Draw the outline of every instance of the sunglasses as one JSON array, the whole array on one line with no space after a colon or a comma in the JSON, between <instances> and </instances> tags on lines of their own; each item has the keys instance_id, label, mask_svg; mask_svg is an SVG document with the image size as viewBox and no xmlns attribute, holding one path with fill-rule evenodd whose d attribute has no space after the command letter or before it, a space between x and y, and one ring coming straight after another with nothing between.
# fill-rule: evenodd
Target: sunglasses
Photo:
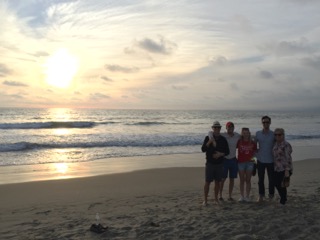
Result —
<instances>
[{"instance_id":1,"label":"sunglasses","mask_svg":"<svg viewBox=\"0 0 320 240\"><path fill-rule=\"evenodd\" d=\"M212 127L215 129L221 129L221 127Z\"/></svg>"},{"instance_id":2,"label":"sunglasses","mask_svg":"<svg viewBox=\"0 0 320 240\"><path fill-rule=\"evenodd\" d=\"M274 136L282 136L284 134L274 134Z\"/></svg>"}]
</instances>

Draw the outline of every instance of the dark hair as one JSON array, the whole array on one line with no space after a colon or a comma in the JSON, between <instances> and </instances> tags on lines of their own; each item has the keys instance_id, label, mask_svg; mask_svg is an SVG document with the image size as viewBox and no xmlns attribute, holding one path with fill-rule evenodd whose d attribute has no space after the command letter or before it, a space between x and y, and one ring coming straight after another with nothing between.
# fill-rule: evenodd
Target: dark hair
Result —
<instances>
[{"instance_id":1,"label":"dark hair","mask_svg":"<svg viewBox=\"0 0 320 240\"><path fill-rule=\"evenodd\" d=\"M271 122L271 118L270 117L266 115L267 116L263 116L261 119L262 122L264 119L268 119L269 122Z\"/></svg>"}]
</instances>

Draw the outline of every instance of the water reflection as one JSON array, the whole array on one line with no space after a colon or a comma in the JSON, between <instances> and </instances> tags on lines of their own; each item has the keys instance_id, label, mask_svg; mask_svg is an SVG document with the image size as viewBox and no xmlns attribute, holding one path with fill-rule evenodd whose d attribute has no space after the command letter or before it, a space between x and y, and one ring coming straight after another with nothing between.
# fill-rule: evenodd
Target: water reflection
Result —
<instances>
[{"instance_id":1,"label":"water reflection","mask_svg":"<svg viewBox=\"0 0 320 240\"><path fill-rule=\"evenodd\" d=\"M53 129L53 133L56 135L67 135L71 133L70 129L62 128L60 129Z\"/></svg>"},{"instance_id":2,"label":"water reflection","mask_svg":"<svg viewBox=\"0 0 320 240\"><path fill-rule=\"evenodd\" d=\"M69 151L66 149L56 149L54 155L55 159L53 160L57 162L58 163L53 163L51 168L51 172L56 179L61 179L70 178L70 170L68 161L69 157Z\"/></svg>"},{"instance_id":3,"label":"water reflection","mask_svg":"<svg viewBox=\"0 0 320 240\"><path fill-rule=\"evenodd\" d=\"M62 174L66 174L68 171L69 167L67 163L57 163L53 165L55 166L54 167L56 172Z\"/></svg>"},{"instance_id":4,"label":"water reflection","mask_svg":"<svg viewBox=\"0 0 320 240\"><path fill-rule=\"evenodd\" d=\"M48 109L50 118L54 121L67 121L71 119L72 117L72 109L66 108L50 108L52 109Z\"/></svg>"}]
</instances>

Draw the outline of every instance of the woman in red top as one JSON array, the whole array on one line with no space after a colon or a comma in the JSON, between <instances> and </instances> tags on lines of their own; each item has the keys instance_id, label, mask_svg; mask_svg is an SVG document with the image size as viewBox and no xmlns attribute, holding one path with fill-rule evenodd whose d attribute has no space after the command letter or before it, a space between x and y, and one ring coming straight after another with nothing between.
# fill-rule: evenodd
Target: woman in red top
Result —
<instances>
[{"instance_id":1,"label":"woman in red top","mask_svg":"<svg viewBox=\"0 0 320 240\"><path fill-rule=\"evenodd\" d=\"M240 192L241 196L239 200L239 202L250 202L251 178L254 165L253 157L255 156L257 149L257 144L252 140L251 135L249 128L242 128L241 137L237 144L238 152L238 165L240 181ZM246 183L246 195L244 195L244 186Z\"/></svg>"}]
</instances>

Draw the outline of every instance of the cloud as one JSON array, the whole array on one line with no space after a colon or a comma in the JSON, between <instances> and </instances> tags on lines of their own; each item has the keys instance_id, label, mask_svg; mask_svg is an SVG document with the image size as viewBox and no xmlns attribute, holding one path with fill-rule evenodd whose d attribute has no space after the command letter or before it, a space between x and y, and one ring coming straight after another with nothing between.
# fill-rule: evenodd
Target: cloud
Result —
<instances>
[{"instance_id":1,"label":"cloud","mask_svg":"<svg viewBox=\"0 0 320 240\"><path fill-rule=\"evenodd\" d=\"M167 40L160 36L158 40L154 40L149 38L142 39L144 40L137 41L136 45L142 49L146 51L151 53L162 54L167 55L173 53L173 52L177 47L178 46L174 43L168 40Z\"/></svg>"},{"instance_id":2,"label":"cloud","mask_svg":"<svg viewBox=\"0 0 320 240\"><path fill-rule=\"evenodd\" d=\"M40 57L46 57L50 55L49 53L42 51L37 51L36 53L32 54L33 56Z\"/></svg>"},{"instance_id":3,"label":"cloud","mask_svg":"<svg viewBox=\"0 0 320 240\"><path fill-rule=\"evenodd\" d=\"M247 17L238 14L233 17L233 23L237 29L243 31L245 33L249 33L253 31L253 27L249 19Z\"/></svg>"},{"instance_id":4,"label":"cloud","mask_svg":"<svg viewBox=\"0 0 320 240\"><path fill-rule=\"evenodd\" d=\"M265 79L270 79L274 77L272 73L268 71L263 70L262 69L259 73L260 76Z\"/></svg>"},{"instance_id":5,"label":"cloud","mask_svg":"<svg viewBox=\"0 0 320 240\"><path fill-rule=\"evenodd\" d=\"M188 88L188 86L184 85L172 85L172 89L176 90L180 90L178 91L183 90L184 90Z\"/></svg>"},{"instance_id":6,"label":"cloud","mask_svg":"<svg viewBox=\"0 0 320 240\"><path fill-rule=\"evenodd\" d=\"M230 89L233 90L237 91L238 89L239 91L239 86L235 83L231 83L230 85Z\"/></svg>"},{"instance_id":7,"label":"cloud","mask_svg":"<svg viewBox=\"0 0 320 240\"><path fill-rule=\"evenodd\" d=\"M0 96L5 98L8 99L8 98L11 99L22 99L25 97L22 95L27 95L23 93L17 94L19 93L13 94L8 94L4 92L0 92Z\"/></svg>"},{"instance_id":8,"label":"cloud","mask_svg":"<svg viewBox=\"0 0 320 240\"><path fill-rule=\"evenodd\" d=\"M304 58L301 60L302 64L304 64L306 66L317 69L318 70L320 70L320 56L317 56L313 57Z\"/></svg>"},{"instance_id":9,"label":"cloud","mask_svg":"<svg viewBox=\"0 0 320 240\"><path fill-rule=\"evenodd\" d=\"M316 96L315 90L319 84L320 54L319 45L319 1L285 0L285 3L273 0L263 2L253 1L208 1L145 1L59 0L41 0L21 1L0 1L0 85L11 103L33 106L41 103L36 97L42 92L46 93L46 100L41 102L56 103L59 93L64 97L58 102L67 106L79 106L75 101L70 101L72 96L78 97L81 104L92 107L101 106L103 101L111 104L103 107L162 108L216 108L227 109L239 107L257 109L279 107L274 102L262 100L271 93L288 98L287 106L296 106L298 100L292 103L288 100L310 90ZM50 88L52 93L46 91L45 70L47 57L60 48L67 48L79 61L79 69L69 89ZM28 102L16 100L7 96L25 87L28 83ZM119 78L121 82L127 77L126 84L114 84ZM246 90L257 90L258 94L249 95ZM310 106L312 99L302 101L306 106ZM104 84L109 84L108 91L100 88ZM215 101L203 101L206 96ZM119 100L122 95L130 98ZM303 87L307 88L305 92L300 91ZM287 94L294 90L295 95ZM226 98L228 92L233 93ZM82 95L76 93L78 89Z\"/></svg>"},{"instance_id":10,"label":"cloud","mask_svg":"<svg viewBox=\"0 0 320 240\"><path fill-rule=\"evenodd\" d=\"M13 86L27 86L29 85L20 82L14 81L6 81L8 80L4 81L3 82L4 85Z\"/></svg>"},{"instance_id":11,"label":"cloud","mask_svg":"<svg viewBox=\"0 0 320 240\"><path fill-rule=\"evenodd\" d=\"M105 81L108 82L112 82L113 80L105 76L101 76L100 78Z\"/></svg>"},{"instance_id":12,"label":"cloud","mask_svg":"<svg viewBox=\"0 0 320 240\"><path fill-rule=\"evenodd\" d=\"M223 56L220 56L216 57L208 61L212 64L222 66L226 65L228 62L227 58Z\"/></svg>"},{"instance_id":13,"label":"cloud","mask_svg":"<svg viewBox=\"0 0 320 240\"><path fill-rule=\"evenodd\" d=\"M269 54L273 54L280 57L285 56L290 56L298 54L309 54L313 52L314 50L312 46L309 43L307 38L301 38L300 40L296 41L283 41L279 42L276 44L266 44L263 46L257 47L261 50Z\"/></svg>"},{"instance_id":14,"label":"cloud","mask_svg":"<svg viewBox=\"0 0 320 240\"><path fill-rule=\"evenodd\" d=\"M110 97L110 96L100 93L92 93L94 94L90 94L90 98L96 100L105 99L109 99Z\"/></svg>"},{"instance_id":15,"label":"cloud","mask_svg":"<svg viewBox=\"0 0 320 240\"><path fill-rule=\"evenodd\" d=\"M0 63L0 77L4 77L10 74L12 71L3 64Z\"/></svg>"},{"instance_id":16,"label":"cloud","mask_svg":"<svg viewBox=\"0 0 320 240\"><path fill-rule=\"evenodd\" d=\"M116 65L111 65L107 64L106 66L105 64L105 68L110 71L115 72L116 72L133 73L138 72L140 69L136 67L126 67L118 65L114 64Z\"/></svg>"},{"instance_id":17,"label":"cloud","mask_svg":"<svg viewBox=\"0 0 320 240\"><path fill-rule=\"evenodd\" d=\"M18 94L12 94L8 96L12 97L10 98L19 99L23 99L24 97Z\"/></svg>"}]
</instances>

